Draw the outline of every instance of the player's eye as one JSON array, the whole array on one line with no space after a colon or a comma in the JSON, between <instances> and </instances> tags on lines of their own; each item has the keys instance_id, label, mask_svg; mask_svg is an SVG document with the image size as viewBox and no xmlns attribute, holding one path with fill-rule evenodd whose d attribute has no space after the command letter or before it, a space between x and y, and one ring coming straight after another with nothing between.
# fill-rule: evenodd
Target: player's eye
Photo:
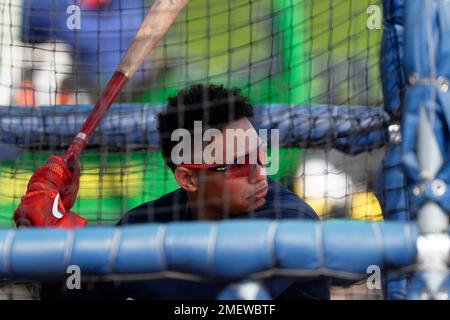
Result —
<instances>
[{"instance_id":1,"label":"player's eye","mask_svg":"<svg viewBox=\"0 0 450 320\"><path fill-rule=\"evenodd\" d=\"M232 164L227 171L227 173L233 176L243 176L247 175L250 171L251 169L251 165L247 164Z\"/></svg>"}]
</instances>

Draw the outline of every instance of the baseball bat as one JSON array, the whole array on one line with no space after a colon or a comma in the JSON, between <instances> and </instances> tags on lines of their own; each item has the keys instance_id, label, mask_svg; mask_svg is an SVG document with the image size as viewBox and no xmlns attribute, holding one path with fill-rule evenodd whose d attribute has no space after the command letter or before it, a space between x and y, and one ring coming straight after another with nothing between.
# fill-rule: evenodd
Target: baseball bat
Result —
<instances>
[{"instance_id":1,"label":"baseball bat","mask_svg":"<svg viewBox=\"0 0 450 320\"><path fill-rule=\"evenodd\" d=\"M93 109L80 130L71 143L64 157L67 162L72 158L77 159L91 136L110 107L124 86L133 76L145 60L155 47L159 40L163 37L175 20L181 11L187 4L189 0L156 0L152 5L142 23L125 54L122 58L117 68Z\"/></svg>"}]
</instances>

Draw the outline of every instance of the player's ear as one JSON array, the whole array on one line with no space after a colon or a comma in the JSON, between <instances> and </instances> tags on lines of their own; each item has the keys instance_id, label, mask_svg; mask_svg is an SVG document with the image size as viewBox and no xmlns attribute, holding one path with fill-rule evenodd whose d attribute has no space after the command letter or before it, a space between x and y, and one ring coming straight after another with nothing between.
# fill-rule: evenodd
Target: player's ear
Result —
<instances>
[{"instance_id":1,"label":"player's ear","mask_svg":"<svg viewBox=\"0 0 450 320\"><path fill-rule=\"evenodd\" d=\"M187 168L179 166L177 166L174 172L175 178L180 186L182 188L188 192L196 192L198 188L198 178L196 174L191 170Z\"/></svg>"}]
</instances>

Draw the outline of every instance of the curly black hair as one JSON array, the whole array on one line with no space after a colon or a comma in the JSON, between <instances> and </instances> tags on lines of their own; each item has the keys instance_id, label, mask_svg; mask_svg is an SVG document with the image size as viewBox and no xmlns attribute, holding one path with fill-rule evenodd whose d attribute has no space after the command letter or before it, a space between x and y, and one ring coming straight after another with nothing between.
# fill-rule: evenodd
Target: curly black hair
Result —
<instances>
[{"instance_id":1,"label":"curly black hair","mask_svg":"<svg viewBox=\"0 0 450 320\"><path fill-rule=\"evenodd\" d=\"M177 95L168 98L168 103L165 111L158 114L158 130L160 135L162 154L167 165L173 170L175 170L175 166L171 159L171 154L173 147L179 142L175 141L171 141L171 134L177 129L183 128L192 132L194 128L194 121L202 121L203 129L212 128L222 130L230 123L245 117L249 118L254 116L253 107L246 96L242 95L240 89L236 88L226 88L222 85L216 85L210 84L206 85L200 84L195 84L188 88L179 91Z\"/></svg>"}]
</instances>

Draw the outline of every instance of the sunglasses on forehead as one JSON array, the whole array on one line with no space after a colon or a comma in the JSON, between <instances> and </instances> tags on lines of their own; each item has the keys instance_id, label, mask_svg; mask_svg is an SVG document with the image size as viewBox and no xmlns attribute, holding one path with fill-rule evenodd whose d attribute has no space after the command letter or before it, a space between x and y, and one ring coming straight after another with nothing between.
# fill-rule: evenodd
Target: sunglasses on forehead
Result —
<instances>
[{"instance_id":1,"label":"sunglasses on forehead","mask_svg":"<svg viewBox=\"0 0 450 320\"><path fill-rule=\"evenodd\" d=\"M202 169L214 172L224 172L227 176L231 178L242 177L246 177L250 176L255 169L256 163L262 167L266 167L267 163L267 148L265 144L261 144L256 150L245 155L235 160L235 162L231 164L181 164L181 166L186 168L193 169Z\"/></svg>"}]
</instances>

